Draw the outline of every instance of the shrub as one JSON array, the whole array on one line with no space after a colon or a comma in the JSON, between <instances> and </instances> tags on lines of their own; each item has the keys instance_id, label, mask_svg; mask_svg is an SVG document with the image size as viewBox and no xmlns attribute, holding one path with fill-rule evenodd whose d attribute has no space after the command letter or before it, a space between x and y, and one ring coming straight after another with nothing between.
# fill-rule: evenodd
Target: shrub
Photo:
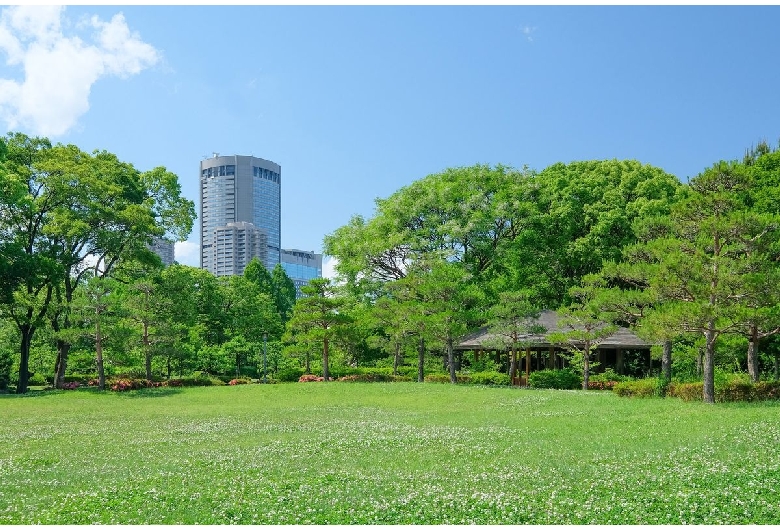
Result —
<instances>
[{"instance_id":1,"label":"shrub","mask_svg":"<svg viewBox=\"0 0 780 530\"><path fill-rule=\"evenodd\" d=\"M658 383L656 378L648 378L632 381L625 381L614 384L613 390L616 394L622 397L653 397L657 395L657 389Z\"/></svg>"},{"instance_id":2,"label":"shrub","mask_svg":"<svg viewBox=\"0 0 780 530\"><path fill-rule=\"evenodd\" d=\"M424 376L424 382L441 383L450 383L450 375L447 373L435 373ZM469 375L461 374L456 374L456 381L459 383L468 383L471 381L471 377Z\"/></svg>"},{"instance_id":3,"label":"shrub","mask_svg":"<svg viewBox=\"0 0 780 530\"><path fill-rule=\"evenodd\" d=\"M772 381L770 382L759 382L754 385L754 392L757 400L780 400L780 381Z\"/></svg>"},{"instance_id":4,"label":"shrub","mask_svg":"<svg viewBox=\"0 0 780 530\"><path fill-rule=\"evenodd\" d=\"M719 385L716 384L714 397L716 402L757 401L780 399L780 381L751 383L745 382L743 377L737 376ZM668 396L680 398L685 401L701 401L703 394L703 382L686 383L674 382L669 385Z\"/></svg>"},{"instance_id":5,"label":"shrub","mask_svg":"<svg viewBox=\"0 0 780 530\"><path fill-rule=\"evenodd\" d=\"M298 382L322 382L324 381L324 377L315 375L313 374L304 374L299 378ZM329 380L333 380L332 376Z\"/></svg>"},{"instance_id":6,"label":"shrub","mask_svg":"<svg viewBox=\"0 0 780 530\"><path fill-rule=\"evenodd\" d=\"M49 383L44 375L38 373L34 373L29 377L28 382L28 386L45 386Z\"/></svg>"},{"instance_id":7,"label":"shrub","mask_svg":"<svg viewBox=\"0 0 780 530\"><path fill-rule=\"evenodd\" d=\"M598 382L620 382L633 380L632 376L622 375L617 373L611 368L606 368L603 373L593 374L589 375L589 383L593 381Z\"/></svg>"},{"instance_id":8,"label":"shrub","mask_svg":"<svg viewBox=\"0 0 780 530\"><path fill-rule=\"evenodd\" d=\"M294 367L287 367L278 370L275 375L278 380L282 382L294 382L298 381L301 376L304 375L304 371L302 368Z\"/></svg>"},{"instance_id":9,"label":"shrub","mask_svg":"<svg viewBox=\"0 0 780 530\"><path fill-rule=\"evenodd\" d=\"M63 390L73 390L77 389L80 385L80 383L76 381L71 381L73 382L64 383L62 387Z\"/></svg>"},{"instance_id":10,"label":"shrub","mask_svg":"<svg viewBox=\"0 0 780 530\"><path fill-rule=\"evenodd\" d=\"M230 380L227 384L231 386L247 384L251 383L251 380L247 378L237 378Z\"/></svg>"},{"instance_id":11,"label":"shrub","mask_svg":"<svg viewBox=\"0 0 780 530\"><path fill-rule=\"evenodd\" d=\"M588 390L613 390L614 386L618 384L618 381L608 380L603 381L599 380L589 380L588 385Z\"/></svg>"},{"instance_id":12,"label":"shrub","mask_svg":"<svg viewBox=\"0 0 780 530\"><path fill-rule=\"evenodd\" d=\"M477 372L470 374L470 384L505 386L509 386L511 382L509 375L495 371L487 371L483 372Z\"/></svg>"},{"instance_id":13,"label":"shrub","mask_svg":"<svg viewBox=\"0 0 780 530\"><path fill-rule=\"evenodd\" d=\"M338 378L338 381L351 382L389 382L398 380L398 377L391 374L387 374L379 372L369 373L355 374L348 375Z\"/></svg>"},{"instance_id":14,"label":"shrub","mask_svg":"<svg viewBox=\"0 0 780 530\"><path fill-rule=\"evenodd\" d=\"M68 383L77 382L81 384L88 384L89 381L94 378L94 374L83 374L73 373L75 374L64 375L64 383Z\"/></svg>"},{"instance_id":15,"label":"shrub","mask_svg":"<svg viewBox=\"0 0 780 530\"><path fill-rule=\"evenodd\" d=\"M543 370L530 373L529 378L529 385L533 388L564 389L575 389L582 388L582 376L574 371L567 369L559 370Z\"/></svg>"},{"instance_id":16,"label":"shrub","mask_svg":"<svg viewBox=\"0 0 780 530\"><path fill-rule=\"evenodd\" d=\"M669 384L667 395L671 397L677 397L687 402L694 401L701 401L703 394L703 382L699 381L700 382L673 382Z\"/></svg>"}]
</instances>

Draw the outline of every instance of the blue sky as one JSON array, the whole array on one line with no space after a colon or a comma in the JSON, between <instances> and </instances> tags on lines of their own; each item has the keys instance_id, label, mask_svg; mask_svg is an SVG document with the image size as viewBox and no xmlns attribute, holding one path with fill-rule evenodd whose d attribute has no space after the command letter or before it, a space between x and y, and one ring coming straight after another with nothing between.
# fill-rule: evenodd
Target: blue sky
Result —
<instances>
[{"instance_id":1,"label":"blue sky","mask_svg":"<svg viewBox=\"0 0 780 530\"><path fill-rule=\"evenodd\" d=\"M198 203L198 162L213 153L255 155L282 165L282 246L320 252L324 235L347 223L353 214L372 216L375 198L387 196L415 180L448 168L483 163L542 169L556 162L597 159L633 159L660 167L684 181L718 160L740 158L745 149L763 138L775 146L780 138L780 7L574 6L233 6L71 6L63 9L3 8L0 17L0 120L5 130L48 135L54 142L73 143L85 150L106 149L142 170L162 165L179 175L184 195ZM178 261L198 265L198 223L187 243L177 245Z\"/></svg>"}]
</instances>

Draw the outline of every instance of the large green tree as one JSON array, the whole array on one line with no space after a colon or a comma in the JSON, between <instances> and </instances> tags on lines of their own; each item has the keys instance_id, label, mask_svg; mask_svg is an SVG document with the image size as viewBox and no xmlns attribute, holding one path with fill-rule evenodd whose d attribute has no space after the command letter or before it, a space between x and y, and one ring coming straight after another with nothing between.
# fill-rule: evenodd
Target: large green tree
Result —
<instances>
[{"instance_id":1,"label":"large green tree","mask_svg":"<svg viewBox=\"0 0 780 530\"><path fill-rule=\"evenodd\" d=\"M651 324L669 327L680 333L695 332L704 337L703 400L708 403L714 403L714 363L716 344L721 335L745 328L744 300L756 298L754 290L761 282L750 281L751 276L766 262L755 257L776 245L779 223L776 215L760 212L751 206L759 184L751 176L744 165L733 162L719 162L690 181L688 197L674 205L668 223L646 242L627 247L625 251L632 261L644 263L652 271L647 275L648 286L662 304L647 317Z\"/></svg>"},{"instance_id":2,"label":"large green tree","mask_svg":"<svg viewBox=\"0 0 780 530\"><path fill-rule=\"evenodd\" d=\"M329 278L315 278L301 289L305 296L297 300L294 308L292 317L288 323L288 332L291 342L304 345L314 342L322 345L322 364L324 381L328 381L330 376L329 367L330 344L340 327L347 325L350 320L349 316L341 311L345 304L344 298L340 296Z\"/></svg>"},{"instance_id":3,"label":"large green tree","mask_svg":"<svg viewBox=\"0 0 780 530\"><path fill-rule=\"evenodd\" d=\"M21 279L15 293L16 301L6 306L7 315L16 323L21 335L19 392L25 392L30 340L47 316L57 334L58 355L55 382L60 385L65 372L70 345L71 307L75 290L86 273L107 277L118 264L138 259L149 261L153 256L147 248L153 237L170 234L179 240L190 232L194 218L194 203L182 198L176 175L160 167L142 174L130 164L119 161L115 155L100 150L88 155L73 145L52 145L48 140L12 133L7 136L7 158L4 164L3 186L15 191L2 198L4 214L0 218L0 230L4 235L4 247L21 250L15 269Z\"/></svg>"}]
</instances>

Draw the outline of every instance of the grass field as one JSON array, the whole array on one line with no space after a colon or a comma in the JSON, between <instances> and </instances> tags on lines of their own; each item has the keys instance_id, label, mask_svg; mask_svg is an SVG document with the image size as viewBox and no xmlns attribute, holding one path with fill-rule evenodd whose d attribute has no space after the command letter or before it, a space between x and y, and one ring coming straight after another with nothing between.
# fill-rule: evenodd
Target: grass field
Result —
<instances>
[{"instance_id":1,"label":"grass field","mask_svg":"<svg viewBox=\"0 0 780 530\"><path fill-rule=\"evenodd\" d=\"M600 392L551 391L407 383L299 383L295 384L148 390L124 393L80 391L43 392L28 396L0 396L0 524L175 523L194 524L411 523L552 524L780 523L780 407L779 403L706 405L670 399L627 399Z\"/></svg>"}]
</instances>

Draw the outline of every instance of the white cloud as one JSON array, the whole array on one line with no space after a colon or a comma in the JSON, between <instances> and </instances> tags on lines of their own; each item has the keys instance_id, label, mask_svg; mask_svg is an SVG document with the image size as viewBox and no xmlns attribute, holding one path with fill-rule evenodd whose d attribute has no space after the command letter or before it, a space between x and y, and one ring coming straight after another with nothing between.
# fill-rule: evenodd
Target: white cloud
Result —
<instances>
[{"instance_id":1,"label":"white cloud","mask_svg":"<svg viewBox=\"0 0 780 530\"><path fill-rule=\"evenodd\" d=\"M521 28L522 33L524 34L529 42L533 42L533 32L534 34L537 28L526 25Z\"/></svg>"},{"instance_id":2,"label":"white cloud","mask_svg":"<svg viewBox=\"0 0 780 530\"><path fill-rule=\"evenodd\" d=\"M33 133L48 136L62 135L74 126L79 118L89 110L89 95L93 84L102 77L112 74L123 79L159 62L160 54L155 48L141 40L138 34L130 31L122 14L115 14L108 23L95 16L77 27L83 32L92 31L92 43L85 43L79 35L65 36L62 26L68 26L63 7L49 6L16 6L3 9L0 15L0 56L5 55L8 66L20 65L24 73L23 80L0 78L0 118L7 123L9 130L19 127L30 128Z\"/></svg>"},{"instance_id":3,"label":"white cloud","mask_svg":"<svg viewBox=\"0 0 780 530\"><path fill-rule=\"evenodd\" d=\"M337 275L335 268L338 263L337 258L330 256L324 255L323 258L322 270L322 274L323 278L335 279Z\"/></svg>"},{"instance_id":4,"label":"white cloud","mask_svg":"<svg viewBox=\"0 0 780 530\"><path fill-rule=\"evenodd\" d=\"M174 247L175 259L179 264L196 267L200 267L200 245L196 243L188 241L180 241L175 243Z\"/></svg>"}]
</instances>

